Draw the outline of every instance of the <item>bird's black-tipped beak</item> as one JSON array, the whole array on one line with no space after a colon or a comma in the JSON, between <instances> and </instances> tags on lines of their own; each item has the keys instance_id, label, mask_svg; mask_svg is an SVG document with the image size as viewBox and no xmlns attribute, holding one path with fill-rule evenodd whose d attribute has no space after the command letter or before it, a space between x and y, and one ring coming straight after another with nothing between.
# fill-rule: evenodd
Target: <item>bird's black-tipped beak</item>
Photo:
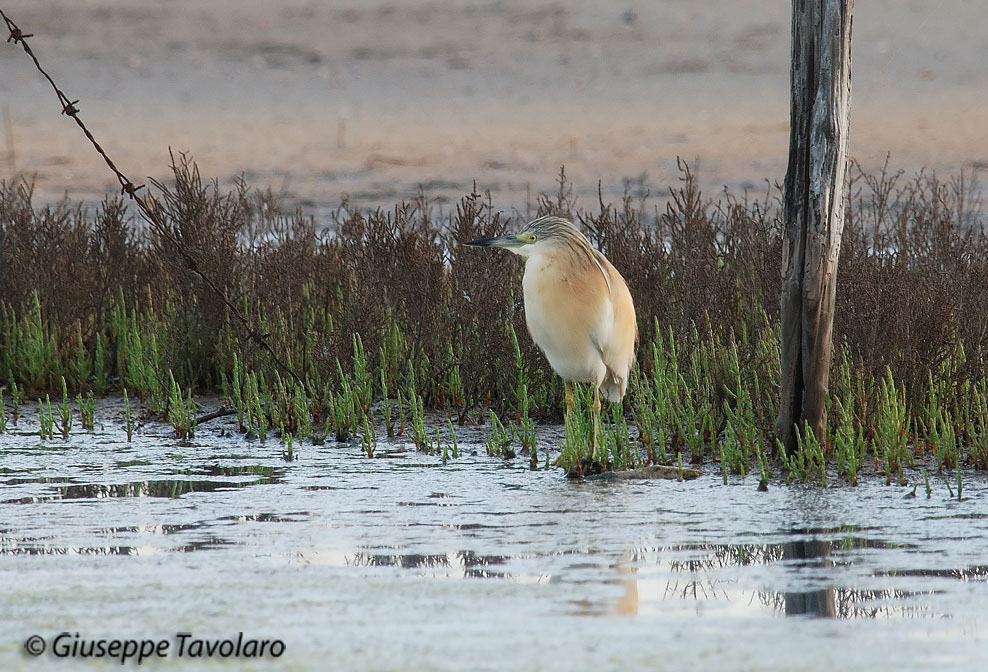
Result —
<instances>
[{"instance_id":1,"label":"bird's black-tipped beak","mask_svg":"<svg viewBox=\"0 0 988 672\"><path fill-rule=\"evenodd\" d=\"M509 248L524 245L526 241L519 239L517 235L507 235L498 237L479 239L473 240L465 243L466 245L484 247L504 247Z\"/></svg>"},{"instance_id":2,"label":"bird's black-tipped beak","mask_svg":"<svg viewBox=\"0 0 988 672\"><path fill-rule=\"evenodd\" d=\"M498 238L484 238L482 239L476 239L465 243L465 245L471 246L475 246L484 247L494 246Z\"/></svg>"}]
</instances>

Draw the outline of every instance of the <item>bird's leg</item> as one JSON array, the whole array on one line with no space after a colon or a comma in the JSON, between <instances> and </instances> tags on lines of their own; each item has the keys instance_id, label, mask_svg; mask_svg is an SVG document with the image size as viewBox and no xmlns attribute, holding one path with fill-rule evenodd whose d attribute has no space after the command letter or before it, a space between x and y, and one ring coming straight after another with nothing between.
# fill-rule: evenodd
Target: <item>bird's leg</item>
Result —
<instances>
[{"instance_id":1,"label":"bird's leg","mask_svg":"<svg viewBox=\"0 0 988 672\"><path fill-rule=\"evenodd\" d=\"M599 388L595 385L594 387L593 410L593 426L592 449L592 458L596 461L598 453L600 429L600 421L601 405Z\"/></svg>"},{"instance_id":2,"label":"bird's leg","mask_svg":"<svg viewBox=\"0 0 988 672\"><path fill-rule=\"evenodd\" d=\"M575 401L574 400L574 393L571 381L564 381L566 410L566 415L564 420L568 420L571 415L572 415Z\"/></svg>"}]
</instances>

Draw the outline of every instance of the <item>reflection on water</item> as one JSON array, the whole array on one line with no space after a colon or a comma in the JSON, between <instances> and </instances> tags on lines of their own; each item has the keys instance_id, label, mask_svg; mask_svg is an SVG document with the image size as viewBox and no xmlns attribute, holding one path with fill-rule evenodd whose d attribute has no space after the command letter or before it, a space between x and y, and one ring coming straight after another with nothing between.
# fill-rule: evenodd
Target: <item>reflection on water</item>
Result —
<instances>
[{"instance_id":1,"label":"reflection on water","mask_svg":"<svg viewBox=\"0 0 988 672\"><path fill-rule=\"evenodd\" d=\"M667 566L672 573L704 576L717 568L777 563L796 572L809 568L813 569L828 568L847 563L840 558L842 554L855 549L876 548L902 548L906 545L854 536L849 536L833 540L803 539L776 544L714 545L658 549L658 553L688 550L702 551L704 555L685 561L670 561ZM922 617L943 616L935 611L916 606L895 603L916 597L919 592L893 589L859 589L830 585L812 590L769 591L763 590L751 591L756 604L787 616L810 616L831 618ZM719 594L730 596L732 586L728 580L708 578L669 582L663 595L668 599L674 598L700 600L716 598ZM972 573L967 570L956 574L963 576ZM643 551L644 555L652 555L654 551ZM954 573L940 573L939 576L950 576Z\"/></svg>"},{"instance_id":2,"label":"reflection on water","mask_svg":"<svg viewBox=\"0 0 988 672\"><path fill-rule=\"evenodd\" d=\"M931 618L944 616L932 609L895 603L918 596L916 591L855 589L833 586L806 591L741 590L733 580L718 578L715 569L782 563L796 570L806 567L834 567L834 551L865 547L886 547L885 542L850 537L831 541L812 539L774 544L752 544L681 546L638 549L624 553L620 561L608 567L611 576L603 578L604 583L620 586L622 591L611 603L599 604L588 600L574 599L577 613L588 615L608 614L639 615L641 601L654 599L697 602L717 600L739 601L751 609L763 609L788 616L810 616L850 619L889 617ZM465 550L440 554L363 552L319 555L323 564L371 568L391 567L424 575L469 579L508 579L523 583L546 582L567 576L528 576L508 569L517 558L503 555L485 555ZM139 555L159 551L152 547L108 545L104 546L69 547L53 545L49 539L17 539L0 535L0 555ZM98 532L109 535L121 533L171 535L201 531L204 525L164 525L139 528L105 528ZM930 570L899 572L899 576L927 576L964 580L986 580L988 568L983 566L962 570ZM238 542L209 534L197 540L167 547L167 552L186 553L218 549ZM235 522L283 522L290 519L263 514L223 518ZM568 568L582 570L595 566L569 554ZM642 573L649 575L669 575L658 591L654 590L655 580L640 578ZM695 555L689 559L670 559L686 552Z\"/></svg>"},{"instance_id":3,"label":"reflection on water","mask_svg":"<svg viewBox=\"0 0 988 672\"><path fill-rule=\"evenodd\" d=\"M1 539L0 544L0 556L8 556L21 555L34 556L65 555L138 555L138 549L128 546L78 547L65 547L41 545L27 545L13 544L7 539Z\"/></svg>"},{"instance_id":4,"label":"reflection on water","mask_svg":"<svg viewBox=\"0 0 988 672\"><path fill-rule=\"evenodd\" d=\"M856 589L832 585L812 590L747 590L738 588L737 581L721 577L717 570L763 565L781 565L797 572L806 568L830 568L841 563L840 553L862 548L889 548L893 543L857 537L846 537L834 540L804 539L775 544L712 544L643 548L625 552L619 561L603 568L610 572L601 581L621 587L621 593L609 603L599 604L588 600L574 599L577 613L591 616L607 613L638 615L642 601L737 601L749 609L761 609L787 616L809 616L849 619L870 619L882 617L932 618L945 615L926 606L899 604L923 593L896 589ZM422 575L469 579L506 579L524 583L566 580L568 570L584 571L597 565L580 559L581 553L553 554L569 560L561 574L534 576L510 569L519 556L478 554L470 549L445 553L321 553L314 564L338 565L356 568L397 568ZM0 555L139 555L162 550L151 546L57 546L49 538L15 539L4 533L0 538ZM99 535L184 535L203 532L204 524L165 525L97 529ZM942 578L964 581L988 580L988 565L958 570L906 570L885 575ZM165 552L186 553L219 549L239 542L211 534L199 535L199 539L166 547ZM217 520L233 523L299 522L309 517L305 511L289 515L258 514L223 517ZM660 583L655 576L667 577Z\"/></svg>"},{"instance_id":5,"label":"reflection on water","mask_svg":"<svg viewBox=\"0 0 988 672\"><path fill-rule=\"evenodd\" d=\"M378 567L387 566L419 570L442 570L443 575L456 576L464 578L507 578L508 574L498 569L506 564L511 559L506 556L490 556L480 555L471 551L459 551L446 554L372 554L360 552L347 556L347 565L355 567Z\"/></svg>"},{"instance_id":6,"label":"reflection on water","mask_svg":"<svg viewBox=\"0 0 988 672\"><path fill-rule=\"evenodd\" d=\"M914 636L955 652L987 638L988 570L982 552L988 545L988 484L973 478L965 483L966 500L958 503L944 486L929 499L901 497L907 491L864 482L857 488L775 487L761 494L750 480L726 486L713 475L690 482L570 482L556 473L536 471L484 455L481 430L462 429L460 458L447 464L396 444L383 451L401 459L367 459L358 444L297 445L299 460L285 464L278 441L249 443L202 428L195 442L180 447L166 434L103 445L80 434L75 445L39 452L36 436L4 436L0 451L0 669L8 669L2 642L16 642L32 632L91 623L94 600L100 601L99 619L126 633L133 623L156 619L152 636L205 621L223 632L254 628L289 638L297 669L320 669L331 654L340 669L468 669L478 655L513 669L652 669L655 656L674 648L682 669L788 669L785 663L763 665L766 656L800 657L808 636L820 636L808 670L836 669L826 657L839 635L843 650L880 652L848 662L841 669L877 669ZM717 666L702 656L721 646L733 656L752 641L748 657ZM278 605L267 609L239 609L244 594L249 604ZM897 670L923 659L899 655ZM932 670L948 667L939 659L925 661ZM434 632L457 632L457 637L435 639ZM656 640L649 657L637 654Z\"/></svg>"},{"instance_id":7,"label":"reflection on water","mask_svg":"<svg viewBox=\"0 0 988 672\"><path fill-rule=\"evenodd\" d=\"M224 481L192 480L181 480L167 479L106 485L98 484L72 485L58 488L58 493L61 499L92 499L126 497L155 497L176 498L192 492L210 492L241 487L249 484Z\"/></svg>"},{"instance_id":8,"label":"reflection on water","mask_svg":"<svg viewBox=\"0 0 988 672\"><path fill-rule=\"evenodd\" d=\"M930 618L944 616L942 612L914 601L923 592L890 588L862 588L838 585L832 582L806 590L773 590L747 587L724 570L762 566L782 567L789 576L830 574L830 570L851 564L846 555L864 549L912 549L913 545L868 537L856 526L794 529L787 534L794 539L780 543L690 544L638 548L624 551L618 561L601 563L595 550L575 550L517 555L479 553L469 549L437 553L351 551L347 550L294 553L308 564L360 568L393 568L431 577L506 580L518 583L576 581L570 575L591 571L600 583L621 588L617 595L604 602L575 597L572 602L578 615L616 614L630 616L641 614L643 604L675 601L732 603L746 609L783 615L849 619L872 619L882 617ZM214 522L174 523L93 528L94 536L115 538L126 535L137 539L177 537L178 544L60 545L49 538L15 538L6 529L0 535L0 556L125 556L212 551L241 544L235 530L228 537L216 534L216 526L299 523L314 518L310 511L260 512L221 515ZM278 467L209 465L183 474L232 478L248 476L254 480L164 479L105 485L92 483L63 485L71 479L51 477L17 479L11 485L38 484L51 485L50 497L24 498L29 504L57 500L156 497L174 499L193 492L205 493L237 490L253 485L282 482L284 470ZM971 581L988 579L988 566L976 566L953 569L912 569L876 571L875 577L928 577ZM491 522L446 522L441 527L464 534L498 531L504 512L491 512ZM455 502L447 494L431 492L420 501L396 501L397 507L420 506L456 507ZM527 571L527 565L554 558L565 558L566 562L552 574ZM380 509L358 509L359 513L369 515L385 513ZM318 491L319 486L305 485L303 491ZM538 527L558 525L554 522L539 522Z\"/></svg>"},{"instance_id":9,"label":"reflection on water","mask_svg":"<svg viewBox=\"0 0 988 672\"><path fill-rule=\"evenodd\" d=\"M862 589L831 585L811 590L776 591L738 588L738 581L722 577L717 570L763 565L779 565L796 574L807 568L826 569L845 563L840 555L856 549L875 548L900 548L901 544L860 537L848 536L832 540L804 539L774 544L713 544L644 548L626 552L618 562L602 567L610 573L601 579L604 583L622 587L620 593L612 602L600 603L583 599L572 600L577 613L584 615L616 614L638 615L642 601L727 601L742 604L746 609L763 610L781 615L851 619L943 617L943 613L928 607L906 603L922 595L935 593L897 589ZM330 565L339 564L351 567L393 567L422 575L475 579L505 579L529 583L534 577L511 569L520 558L501 555L481 555L471 551L456 551L442 554L345 552L322 552L308 559L316 564ZM988 578L988 567L974 567L964 570L933 570L917 572L899 572L899 576L930 576L968 580ZM579 560L580 553L554 554L567 557L566 569L579 571L596 568L597 564ZM564 570L558 575L542 575L537 581L566 580L568 571ZM656 582L655 576L665 576L664 582Z\"/></svg>"},{"instance_id":10,"label":"reflection on water","mask_svg":"<svg viewBox=\"0 0 988 672\"><path fill-rule=\"evenodd\" d=\"M194 492L211 492L241 488L253 485L280 483L284 475L284 468L261 465L228 465L210 464L194 470L183 470L171 473L196 478L174 479L160 479L108 484L92 483L63 485L51 491L51 498L70 499L96 499L125 497L152 497L175 498ZM36 477L21 479L12 479L6 484L15 485L29 483L73 483L74 479L61 477ZM6 503L34 503L41 500L35 498L25 498L16 500L7 500ZM222 477L231 478L246 477L250 480L213 480ZM145 462L140 462L138 466L143 466Z\"/></svg>"},{"instance_id":11,"label":"reflection on water","mask_svg":"<svg viewBox=\"0 0 988 672\"><path fill-rule=\"evenodd\" d=\"M813 591L789 591L784 594L784 603L786 616L807 615L825 617L837 617L837 612L834 589L833 586ZM829 566L833 564L830 559L831 543L819 540L802 540L782 544L782 559L787 560L821 560L820 566Z\"/></svg>"},{"instance_id":12,"label":"reflection on water","mask_svg":"<svg viewBox=\"0 0 988 672\"><path fill-rule=\"evenodd\" d=\"M885 571L881 573L887 576L910 577L930 577L956 579L963 581L970 581L979 580L984 581L988 580L988 566L975 566L962 569L930 569Z\"/></svg>"}]
</instances>

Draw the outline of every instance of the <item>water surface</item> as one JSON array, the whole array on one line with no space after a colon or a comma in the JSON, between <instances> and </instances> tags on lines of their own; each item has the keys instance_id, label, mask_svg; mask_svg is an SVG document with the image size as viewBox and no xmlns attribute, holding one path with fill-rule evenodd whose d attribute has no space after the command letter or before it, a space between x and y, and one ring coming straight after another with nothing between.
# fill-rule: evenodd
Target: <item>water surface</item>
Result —
<instances>
[{"instance_id":1,"label":"water surface","mask_svg":"<svg viewBox=\"0 0 988 672\"><path fill-rule=\"evenodd\" d=\"M86 664L111 669L118 662L27 657L22 646L30 634L50 640L64 630L88 638L174 638L179 631L207 639L280 639L287 650L277 661L145 660L142 667L259 669L528 670L730 669L829 670L978 669L988 650L988 490L982 477L968 476L962 501L935 475L929 499L923 487L886 487L882 478L864 478L858 488L773 485L761 494L753 477L724 486L718 473L692 481L568 481L557 471L529 471L523 456L511 463L487 456L477 433L460 436L461 457L446 464L395 444L381 444L376 459L365 458L358 444L296 445L297 460L286 463L279 441L248 441L220 421L201 428L195 441L177 443L166 426L149 424L128 444L115 417L103 417L104 428L46 442L27 432L34 425L26 416L17 431L0 436L0 668L7 670L70 669Z\"/></svg>"}]
</instances>

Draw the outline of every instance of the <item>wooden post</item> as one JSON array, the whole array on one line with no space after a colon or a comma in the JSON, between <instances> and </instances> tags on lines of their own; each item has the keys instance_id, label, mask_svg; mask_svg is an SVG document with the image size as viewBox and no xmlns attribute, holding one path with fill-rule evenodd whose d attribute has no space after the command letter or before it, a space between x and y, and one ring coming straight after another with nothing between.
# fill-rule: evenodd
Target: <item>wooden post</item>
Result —
<instances>
[{"instance_id":1,"label":"wooden post","mask_svg":"<svg viewBox=\"0 0 988 672\"><path fill-rule=\"evenodd\" d=\"M784 188L784 272L781 307L782 345L782 391L777 433L787 453L795 449L797 428L807 422L821 441L825 437L826 419L825 403L828 390L837 266L845 212L848 126L850 99L851 39L853 0L793 0L791 86L791 119L789 156Z\"/></svg>"}]
</instances>

